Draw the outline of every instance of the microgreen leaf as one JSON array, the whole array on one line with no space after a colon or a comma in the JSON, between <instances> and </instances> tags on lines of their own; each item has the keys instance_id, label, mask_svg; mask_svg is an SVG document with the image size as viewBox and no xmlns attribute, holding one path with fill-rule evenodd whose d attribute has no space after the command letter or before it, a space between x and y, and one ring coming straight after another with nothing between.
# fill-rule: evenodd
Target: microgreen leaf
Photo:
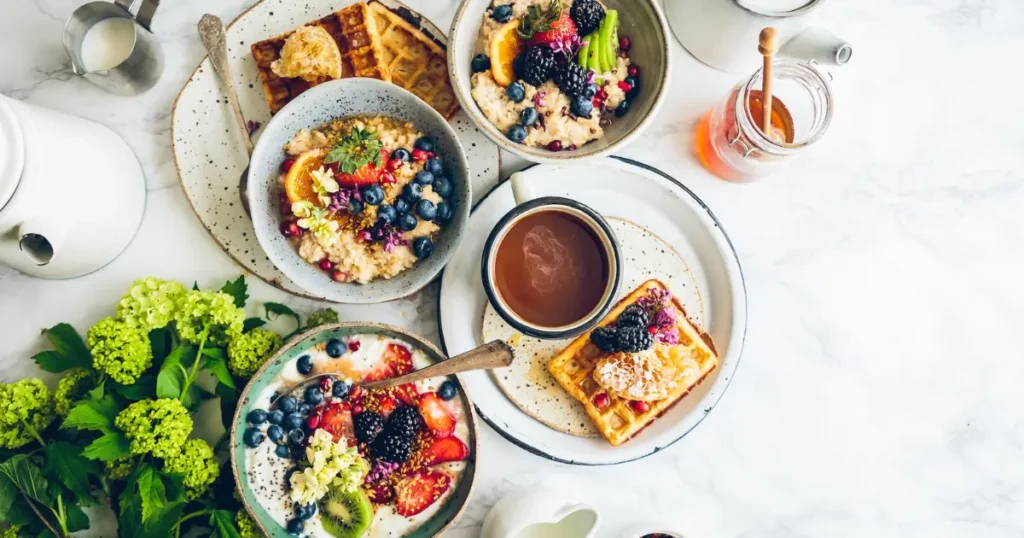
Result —
<instances>
[{"instance_id":1,"label":"microgreen leaf","mask_svg":"<svg viewBox=\"0 0 1024 538\"><path fill-rule=\"evenodd\" d=\"M346 174L352 174L366 164L373 163L377 166L381 165L381 153L383 145L375 131L360 129L353 129L348 135L340 139L335 146L330 150L325 158L324 163L329 164L337 163L339 171Z\"/></svg>"},{"instance_id":2,"label":"microgreen leaf","mask_svg":"<svg viewBox=\"0 0 1024 538\"><path fill-rule=\"evenodd\" d=\"M247 286L244 275L240 275L236 280L226 282L220 291L229 295L233 298L236 306L240 308L244 307L249 296L247 293Z\"/></svg>"},{"instance_id":3,"label":"microgreen leaf","mask_svg":"<svg viewBox=\"0 0 1024 538\"><path fill-rule=\"evenodd\" d=\"M46 335L55 349L51 351L43 351L32 357L40 368L47 372L59 373L72 368L86 368L91 366L92 362L91 355L80 335L68 323L61 323L53 327L43 330L42 334Z\"/></svg>"},{"instance_id":4,"label":"microgreen leaf","mask_svg":"<svg viewBox=\"0 0 1024 538\"><path fill-rule=\"evenodd\" d=\"M92 442L83 450L82 454L85 458L109 462L130 455L130 441L121 432L112 432L106 434Z\"/></svg>"}]
</instances>

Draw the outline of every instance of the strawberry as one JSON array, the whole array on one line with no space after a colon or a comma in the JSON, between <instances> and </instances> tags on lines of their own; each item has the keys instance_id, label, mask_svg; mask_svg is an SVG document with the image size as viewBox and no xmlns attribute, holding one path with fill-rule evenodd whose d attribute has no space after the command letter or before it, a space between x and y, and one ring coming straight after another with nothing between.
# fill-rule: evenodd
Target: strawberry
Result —
<instances>
[{"instance_id":1,"label":"strawberry","mask_svg":"<svg viewBox=\"0 0 1024 538\"><path fill-rule=\"evenodd\" d=\"M447 437L434 440L426 449L424 453L424 460L427 465L433 465L446 462L461 461L467 458L469 453L468 448L462 441L455 437Z\"/></svg>"},{"instance_id":2,"label":"strawberry","mask_svg":"<svg viewBox=\"0 0 1024 538\"><path fill-rule=\"evenodd\" d=\"M408 348L399 344L389 343L384 353L384 361L389 364L395 372L395 375L403 375L413 371L413 366L411 354Z\"/></svg>"},{"instance_id":3,"label":"strawberry","mask_svg":"<svg viewBox=\"0 0 1024 538\"><path fill-rule=\"evenodd\" d=\"M417 405L417 399L419 394L415 384L413 383L407 383L394 388L394 394L397 399L406 404L412 406Z\"/></svg>"},{"instance_id":4,"label":"strawberry","mask_svg":"<svg viewBox=\"0 0 1024 538\"><path fill-rule=\"evenodd\" d=\"M336 173L338 183L343 186L352 187L358 187L378 183L381 170L373 163L369 163L359 168L352 174L340 173Z\"/></svg>"},{"instance_id":5,"label":"strawberry","mask_svg":"<svg viewBox=\"0 0 1024 538\"><path fill-rule=\"evenodd\" d=\"M395 398L388 396L384 396L381 400L379 404L379 408L382 415L386 417L392 413L398 406L398 402Z\"/></svg>"},{"instance_id":6,"label":"strawberry","mask_svg":"<svg viewBox=\"0 0 1024 538\"><path fill-rule=\"evenodd\" d=\"M420 513L433 504L448 490L451 484L451 477L443 472L428 470L420 470L399 479L395 485L396 497L396 512L401 516L410 517Z\"/></svg>"},{"instance_id":7,"label":"strawberry","mask_svg":"<svg viewBox=\"0 0 1024 538\"><path fill-rule=\"evenodd\" d=\"M371 382L378 381L395 377L396 374L393 366L386 361L379 361L374 367L365 373L362 379L366 382Z\"/></svg>"},{"instance_id":8,"label":"strawberry","mask_svg":"<svg viewBox=\"0 0 1024 538\"><path fill-rule=\"evenodd\" d=\"M549 30L537 32L528 40L529 45L545 45L550 46L555 43L564 42L572 39L573 36L578 36L577 28L567 12L563 12L561 16L551 24Z\"/></svg>"},{"instance_id":9,"label":"strawberry","mask_svg":"<svg viewBox=\"0 0 1024 538\"><path fill-rule=\"evenodd\" d=\"M456 423L456 419L450 415L435 391L419 395L418 402L421 414L425 422L434 435L439 438L448 437L453 433Z\"/></svg>"},{"instance_id":10,"label":"strawberry","mask_svg":"<svg viewBox=\"0 0 1024 538\"><path fill-rule=\"evenodd\" d=\"M379 505L388 504L394 499L394 491L387 483L379 483L371 486L367 491L368 498L372 502Z\"/></svg>"},{"instance_id":11,"label":"strawberry","mask_svg":"<svg viewBox=\"0 0 1024 538\"><path fill-rule=\"evenodd\" d=\"M526 40L530 46L539 45L549 46L557 49L563 47L565 43L578 42L579 36L577 28L568 11L562 9L561 0L551 0L546 6L540 3L533 4L528 7L525 16L520 20L519 35Z\"/></svg>"},{"instance_id":12,"label":"strawberry","mask_svg":"<svg viewBox=\"0 0 1024 538\"><path fill-rule=\"evenodd\" d=\"M343 437L350 440L354 440L354 426L351 413L344 404L332 403L325 408L321 416L320 423L320 427L333 435L335 443Z\"/></svg>"}]
</instances>

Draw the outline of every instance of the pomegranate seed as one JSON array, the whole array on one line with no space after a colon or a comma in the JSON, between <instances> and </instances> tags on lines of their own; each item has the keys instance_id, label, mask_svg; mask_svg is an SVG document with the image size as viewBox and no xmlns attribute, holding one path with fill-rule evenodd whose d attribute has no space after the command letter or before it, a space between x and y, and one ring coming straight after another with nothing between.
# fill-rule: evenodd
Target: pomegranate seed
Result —
<instances>
[{"instance_id":1,"label":"pomegranate seed","mask_svg":"<svg viewBox=\"0 0 1024 538\"><path fill-rule=\"evenodd\" d=\"M349 395L349 400L354 402L360 400L362 397L364 392L361 386L356 385L351 388Z\"/></svg>"},{"instance_id":2,"label":"pomegranate seed","mask_svg":"<svg viewBox=\"0 0 1024 538\"><path fill-rule=\"evenodd\" d=\"M320 382L320 389L324 392L331 392L333 384L333 379L329 377L324 377Z\"/></svg>"},{"instance_id":3,"label":"pomegranate seed","mask_svg":"<svg viewBox=\"0 0 1024 538\"><path fill-rule=\"evenodd\" d=\"M330 271L334 268L334 264L327 258L322 258L318 263L319 267L325 272Z\"/></svg>"},{"instance_id":4,"label":"pomegranate seed","mask_svg":"<svg viewBox=\"0 0 1024 538\"><path fill-rule=\"evenodd\" d=\"M364 408L363 405L359 404L355 404L352 408L352 412L355 416L364 412Z\"/></svg>"},{"instance_id":5,"label":"pomegranate seed","mask_svg":"<svg viewBox=\"0 0 1024 538\"><path fill-rule=\"evenodd\" d=\"M602 101L603 101L607 100L608 96L607 92L602 88L596 92L595 97L596 98Z\"/></svg>"},{"instance_id":6,"label":"pomegranate seed","mask_svg":"<svg viewBox=\"0 0 1024 538\"><path fill-rule=\"evenodd\" d=\"M652 326L647 327L647 331L652 335L657 333L658 329L656 326L652 325Z\"/></svg>"},{"instance_id":7,"label":"pomegranate seed","mask_svg":"<svg viewBox=\"0 0 1024 538\"><path fill-rule=\"evenodd\" d=\"M577 148L578 147L574 144L570 144L569 146L565 147L565 150L568 151L575 151Z\"/></svg>"},{"instance_id":8,"label":"pomegranate seed","mask_svg":"<svg viewBox=\"0 0 1024 538\"><path fill-rule=\"evenodd\" d=\"M547 149L551 151L561 151L563 148L561 141L555 140L553 141L552 141L547 145Z\"/></svg>"},{"instance_id":9,"label":"pomegranate seed","mask_svg":"<svg viewBox=\"0 0 1024 538\"><path fill-rule=\"evenodd\" d=\"M607 394L602 392L594 396L593 403L597 408L602 409L606 407L610 404L610 400Z\"/></svg>"},{"instance_id":10,"label":"pomegranate seed","mask_svg":"<svg viewBox=\"0 0 1024 538\"><path fill-rule=\"evenodd\" d=\"M418 149L413 149L412 154L411 152L412 159L418 162L424 162L431 157L432 154L433 153Z\"/></svg>"},{"instance_id":11,"label":"pomegranate seed","mask_svg":"<svg viewBox=\"0 0 1024 538\"><path fill-rule=\"evenodd\" d=\"M280 232L286 237L298 237L302 235L302 230L295 221L286 221L281 224Z\"/></svg>"},{"instance_id":12,"label":"pomegranate seed","mask_svg":"<svg viewBox=\"0 0 1024 538\"><path fill-rule=\"evenodd\" d=\"M592 104L594 108L599 109L603 107L604 101L603 101L599 99L595 96L592 100Z\"/></svg>"},{"instance_id":13,"label":"pomegranate seed","mask_svg":"<svg viewBox=\"0 0 1024 538\"><path fill-rule=\"evenodd\" d=\"M404 165L405 161L398 158L388 160L388 168L392 171L396 171Z\"/></svg>"},{"instance_id":14,"label":"pomegranate seed","mask_svg":"<svg viewBox=\"0 0 1024 538\"><path fill-rule=\"evenodd\" d=\"M649 406L647 402L639 401L630 401L629 405L635 413L640 414L647 412L649 410Z\"/></svg>"},{"instance_id":15,"label":"pomegranate seed","mask_svg":"<svg viewBox=\"0 0 1024 538\"><path fill-rule=\"evenodd\" d=\"M634 77L638 77L640 71L638 66L634 64L629 66L627 71L629 76Z\"/></svg>"},{"instance_id":16,"label":"pomegranate seed","mask_svg":"<svg viewBox=\"0 0 1024 538\"><path fill-rule=\"evenodd\" d=\"M348 278L348 273L340 270L334 270L331 274L332 279L337 282L347 282Z\"/></svg>"},{"instance_id":17,"label":"pomegranate seed","mask_svg":"<svg viewBox=\"0 0 1024 538\"><path fill-rule=\"evenodd\" d=\"M321 416L318 414L313 414L308 418L307 425L310 430L314 430L319 427L321 420Z\"/></svg>"},{"instance_id":18,"label":"pomegranate seed","mask_svg":"<svg viewBox=\"0 0 1024 538\"><path fill-rule=\"evenodd\" d=\"M630 52L632 44L631 39L627 36L620 36L619 43L619 47L621 51L626 52Z\"/></svg>"},{"instance_id":19,"label":"pomegranate seed","mask_svg":"<svg viewBox=\"0 0 1024 538\"><path fill-rule=\"evenodd\" d=\"M627 92L627 93L632 90L632 85L625 81L618 81L618 86L623 92Z\"/></svg>"},{"instance_id":20,"label":"pomegranate seed","mask_svg":"<svg viewBox=\"0 0 1024 538\"><path fill-rule=\"evenodd\" d=\"M280 171L283 173L287 173L295 163L295 159L288 158L283 161L280 166Z\"/></svg>"},{"instance_id":21,"label":"pomegranate seed","mask_svg":"<svg viewBox=\"0 0 1024 538\"><path fill-rule=\"evenodd\" d=\"M390 172L385 171L380 175L381 181L385 184L393 184L397 181L393 174Z\"/></svg>"},{"instance_id":22,"label":"pomegranate seed","mask_svg":"<svg viewBox=\"0 0 1024 538\"><path fill-rule=\"evenodd\" d=\"M357 340L353 339L348 341L348 349L352 352L358 351L360 348L360 342Z\"/></svg>"}]
</instances>

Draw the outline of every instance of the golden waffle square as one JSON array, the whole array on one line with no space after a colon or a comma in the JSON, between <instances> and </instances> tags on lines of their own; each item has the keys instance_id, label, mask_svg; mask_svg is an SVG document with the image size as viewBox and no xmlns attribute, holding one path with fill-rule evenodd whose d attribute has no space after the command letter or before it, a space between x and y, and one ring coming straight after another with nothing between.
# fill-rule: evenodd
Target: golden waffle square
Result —
<instances>
[{"instance_id":1,"label":"golden waffle square","mask_svg":"<svg viewBox=\"0 0 1024 538\"><path fill-rule=\"evenodd\" d=\"M357 3L308 24L321 26L335 39L342 56L342 78L363 77L391 81L391 77L384 62L384 53L380 40L380 35L366 3ZM293 32L283 34L251 45L251 51L255 60L271 113L275 113L308 88L328 81L327 76L311 82L299 78L281 78L271 70L271 64L280 57L281 50L287 39Z\"/></svg>"},{"instance_id":2,"label":"golden waffle square","mask_svg":"<svg viewBox=\"0 0 1024 538\"><path fill-rule=\"evenodd\" d=\"M668 396L660 400L648 402L649 408L644 413L637 413L630 406L628 401L608 393L610 404L600 410L591 402L598 392L607 392L595 381L593 373L598 361L606 355L591 342L589 331L580 336L550 361L547 366L550 373L566 391L583 404L589 416L603 436L614 446L621 445L654 421L704 380L711 371L717 367L718 359L711 337L688 320L684 306L673 296L673 301L680 314L677 324L679 335L679 344L672 347L670 355L680 373ZM649 280L619 302L597 326L601 327L611 325L625 309L647 294L650 289L668 289L659 280Z\"/></svg>"},{"instance_id":3,"label":"golden waffle square","mask_svg":"<svg viewBox=\"0 0 1024 538\"><path fill-rule=\"evenodd\" d=\"M369 9L373 16L383 50L384 60L391 77L391 82L415 94L445 117L450 119L458 109L458 104L449 78L445 48L436 42L431 37L379 2L374 1L369 3Z\"/></svg>"}]
</instances>

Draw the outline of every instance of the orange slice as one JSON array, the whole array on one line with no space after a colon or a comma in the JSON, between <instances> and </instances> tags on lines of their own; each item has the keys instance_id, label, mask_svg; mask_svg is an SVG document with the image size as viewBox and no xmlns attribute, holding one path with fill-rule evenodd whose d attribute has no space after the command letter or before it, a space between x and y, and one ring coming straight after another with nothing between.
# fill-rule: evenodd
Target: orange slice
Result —
<instances>
[{"instance_id":1,"label":"orange slice","mask_svg":"<svg viewBox=\"0 0 1024 538\"><path fill-rule=\"evenodd\" d=\"M309 201L319 206L320 204L313 186L313 180L311 174L322 166L328 152L328 148L316 148L303 153L297 158L285 177L284 184L285 192L290 202L293 203L304 200Z\"/></svg>"},{"instance_id":2,"label":"orange slice","mask_svg":"<svg viewBox=\"0 0 1024 538\"><path fill-rule=\"evenodd\" d=\"M513 62L522 49L522 43L518 33L519 20L512 20L501 27L492 35L489 47L489 54L491 62L491 72L496 82L502 86L508 86L516 79Z\"/></svg>"}]
</instances>

